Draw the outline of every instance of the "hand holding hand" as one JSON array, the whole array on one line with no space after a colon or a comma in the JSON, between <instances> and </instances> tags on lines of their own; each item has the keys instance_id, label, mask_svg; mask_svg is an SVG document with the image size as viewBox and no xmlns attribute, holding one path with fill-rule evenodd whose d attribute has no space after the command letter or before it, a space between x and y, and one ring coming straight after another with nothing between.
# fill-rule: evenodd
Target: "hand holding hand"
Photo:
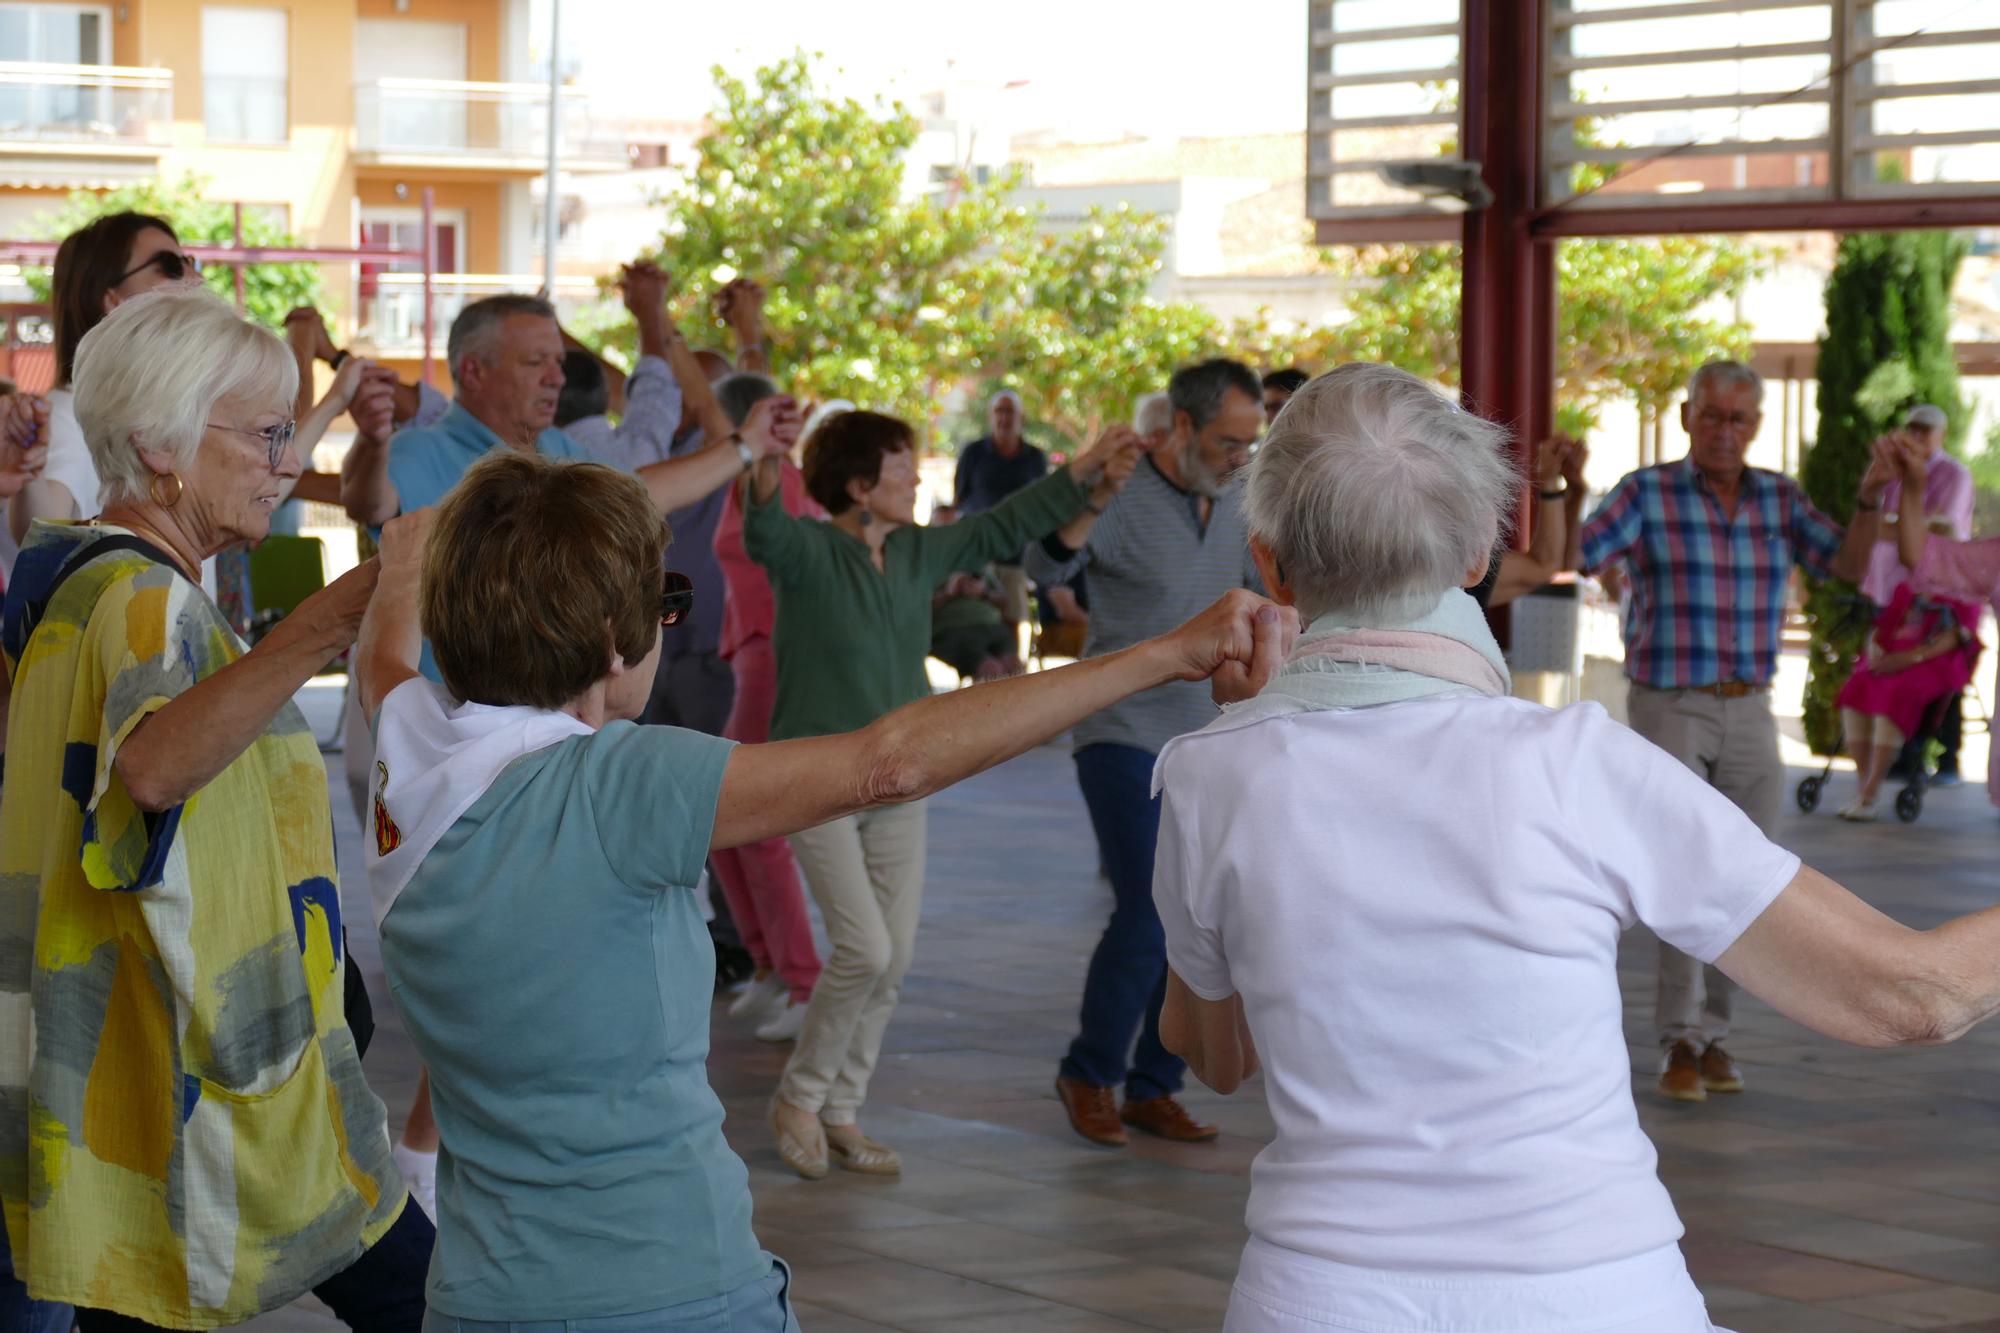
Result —
<instances>
[{"instance_id":1,"label":"hand holding hand","mask_svg":"<svg viewBox=\"0 0 2000 1333\"><path fill-rule=\"evenodd\" d=\"M639 320L664 317L666 304L671 295L672 283L666 272L653 262L641 259L623 267L620 274L620 283L625 307Z\"/></svg>"},{"instance_id":2,"label":"hand holding hand","mask_svg":"<svg viewBox=\"0 0 2000 1333\"><path fill-rule=\"evenodd\" d=\"M381 577L414 576L420 571L424 550L433 522L435 509L428 507L392 518L383 528L378 545L378 558Z\"/></svg>"},{"instance_id":3,"label":"hand holding hand","mask_svg":"<svg viewBox=\"0 0 2000 1333\"><path fill-rule=\"evenodd\" d=\"M297 618L303 627L324 627L336 640L335 653L352 644L358 636L364 615L377 585L381 566L379 557L367 560L307 597L294 611L285 623Z\"/></svg>"},{"instance_id":4,"label":"hand holding hand","mask_svg":"<svg viewBox=\"0 0 2000 1333\"><path fill-rule=\"evenodd\" d=\"M1870 463L1860 483L1858 497L1862 504L1872 506L1878 503L1888 484L1902 475L1903 467L1902 457L1903 447L1899 435L1893 434L1877 438L1870 446Z\"/></svg>"},{"instance_id":5,"label":"hand holding hand","mask_svg":"<svg viewBox=\"0 0 2000 1333\"><path fill-rule=\"evenodd\" d=\"M1580 494L1586 489L1584 474L1589 454L1587 441L1572 437L1562 463L1561 474L1566 486Z\"/></svg>"},{"instance_id":6,"label":"hand holding hand","mask_svg":"<svg viewBox=\"0 0 2000 1333\"><path fill-rule=\"evenodd\" d=\"M1253 696L1277 671L1299 631L1298 613L1238 588L1226 594L1204 612L1158 641L1172 649L1177 659L1176 677L1185 680L1213 679L1212 690L1219 704Z\"/></svg>"},{"instance_id":7,"label":"hand holding hand","mask_svg":"<svg viewBox=\"0 0 2000 1333\"><path fill-rule=\"evenodd\" d=\"M359 377L348 408L359 437L379 443L386 442L394 431L397 382L393 375L376 366L363 364L367 367Z\"/></svg>"},{"instance_id":8,"label":"hand holding hand","mask_svg":"<svg viewBox=\"0 0 2000 1333\"><path fill-rule=\"evenodd\" d=\"M766 291L760 283L748 278L738 278L728 285L734 290L727 307L727 320L740 336L754 341L761 333Z\"/></svg>"},{"instance_id":9,"label":"hand holding hand","mask_svg":"<svg viewBox=\"0 0 2000 1333\"><path fill-rule=\"evenodd\" d=\"M1555 489L1558 483L1564 480L1569 457L1572 451L1578 447L1577 442L1567 435L1557 434L1539 444L1536 450L1534 469L1534 480L1538 491L1549 491Z\"/></svg>"},{"instance_id":10,"label":"hand holding hand","mask_svg":"<svg viewBox=\"0 0 2000 1333\"><path fill-rule=\"evenodd\" d=\"M785 455L797 441L802 424L802 417L796 400L789 395L780 394L760 400L753 408L740 430L741 437L760 459Z\"/></svg>"},{"instance_id":11,"label":"hand holding hand","mask_svg":"<svg viewBox=\"0 0 2000 1333\"><path fill-rule=\"evenodd\" d=\"M9 396L2 409L5 417L0 417L0 499L10 498L41 475L47 459L47 402L38 397L17 394Z\"/></svg>"},{"instance_id":12,"label":"hand holding hand","mask_svg":"<svg viewBox=\"0 0 2000 1333\"><path fill-rule=\"evenodd\" d=\"M1139 438L1129 425L1118 423L1107 428L1089 448L1081 452L1070 464L1072 475L1079 484L1087 487L1096 486L1114 457L1121 451L1132 451L1135 466Z\"/></svg>"}]
</instances>

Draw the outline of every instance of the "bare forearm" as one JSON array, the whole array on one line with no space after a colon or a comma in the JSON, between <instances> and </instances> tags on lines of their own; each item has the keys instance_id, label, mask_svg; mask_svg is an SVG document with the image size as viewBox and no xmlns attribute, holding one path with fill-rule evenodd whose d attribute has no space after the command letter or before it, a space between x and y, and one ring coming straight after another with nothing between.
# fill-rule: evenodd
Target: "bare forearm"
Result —
<instances>
[{"instance_id":1,"label":"bare forearm","mask_svg":"<svg viewBox=\"0 0 2000 1333\"><path fill-rule=\"evenodd\" d=\"M307 471L300 474L287 497L304 501L338 506L342 501L342 484L339 475L315 471Z\"/></svg>"},{"instance_id":2,"label":"bare forearm","mask_svg":"<svg viewBox=\"0 0 2000 1333\"><path fill-rule=\"evenodd\" d=\"M1899 502L1897 537L1900 558L1904 566L1914 571L1921 562L1931 534L1923 512L1923 501L1917 487L1905 484Z\"/></svg>"},{"instance_id":3,"label":"bare forearm","mask_svg":"<svg viewBox=\"0 0 2000 1333\"><path fill-rule=\"evenodd\" d=\"M135 803L147 811L163 811L186 800L210 782L249 747L304 684L351 642L351 631L302 609L281 622L246 656L204 680L163 706L127 739L114 760L120 777Z\"/></svg>"},{"instance_id":4,"label":"bare forearm","mask_svg":"<svg viewBox=\"0 0 2000 1333\"><path fill-rule=\"evenodd\" d=\"M1851 582L1859 581L1864 575L1879 532L1879 515L1875 510L1857 511L1830 566L1833 572L1838 578Z\"/></svg>"},{"instance_id":5,"label":"bare forearm","mask_svg":"<svg viewBox=\"0 0 2000 1333\"><path fill-rule=\"evenodd\" d=\"M1567 492L1561 499L1538 501L1534 528L1527 554L1536 567L1545 572L1543 583L1559 569L1568 545L1568 527L1566 522L1567 496Z\"/></svg>"},{"instance_id":6,"label":"bare forearm","mask_svg":"<svg viewBox=\"0 0 2000 1333\"><path fill-rule=\"evenodd\" d=\"M1031 749L1122 698L1177 678L1169 652L1156 642L1147 643L1036 675L1015 677L916 701L892 712L864 730L873 771L882 775L873 785L876 801L916 800Z\"/></svg>"},{"instance_id":7,"label":"bare forearm","mask_svg":"<svg viewBox=\"0 0 2000 1333\"><path fill-rule=\"evenodd\" d=\"M711 437L708 446L692 454L641 467L636 474L645 485L656 507L664 514L698 501L739 477L743 471L742 459L734 440L726 433Z\"/></svg>"},{"instance_id":8,"label":"bare forearm","mask_svg":"<svg viewBox=\"0 0 2000 1333\"><path fill-rule=\"evenodd\" d=\"M364 620L353 657L356 687L364 717L372 723L384 699L399 685L417 674L422 648L422 637L418 607L419 577L416 568L389 571L380 579Z\"/></svg>"},{"instance_id":9,"label":"bare forearm","mask_svg":"<svg viewBox=\"0 0 2000 1333\"><path fill-rule=\"evenodd\" d=\"M378 526L395 517L399 507L399 496L388 475L389 446L386 441L357 439L343 461L341 472L341 502L350 518L363 525Z\"/></svg>"},{"instance_id":10,"label":"bare forearm","mask_svg":"<svg viewBox=\"0 0 2000 1333\"><path fill-rule=\"evenodd\" d=\"M684 338L669 335L666 340L665 357L681 391L686 412L710 440L717 440L733 431L736 427L721 407L701 365Z\"/></svg>"},{"instance_id":11,"label":"bare forearm","mask_svg":"<svg viewBox=\"0 0 2000 1333\"><path fill-rule=\"evenodd\" d=\"M1585 497L1581 488L1572 485L1564 501L1565 540L1561 567L1566 570L1575 571L1580 569L1582 563L1581 548L1582 514Z\"/></svg>"}]
</instances>

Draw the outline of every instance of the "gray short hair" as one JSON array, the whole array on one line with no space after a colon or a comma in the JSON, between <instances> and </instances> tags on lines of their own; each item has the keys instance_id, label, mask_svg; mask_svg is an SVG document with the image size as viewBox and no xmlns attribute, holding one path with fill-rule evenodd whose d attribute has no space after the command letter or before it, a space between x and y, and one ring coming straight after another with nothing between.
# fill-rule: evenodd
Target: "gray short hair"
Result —
<instances>
[{"instance_id":1,"label":"gray short hair","mask_svg":"<svg viewBox=\"0 0 2000 1333\"><path fill-rule=\"evenodd\" d=\"M1764 398L1764 379L1758 372L1746 364L1729 360L1718 360L1702 364L1691 377L1688 386L1688 402L1698 401L1705 389L1711 384L1748 386L1754 390L1760 408Z\"/></svg>"},{"instance_id":2,"label":"gray short hair","mask_svg":"<svg viewBox=\"0 0 2000 1333\"><path fill-rule=\"evenodd\" d=\"M1261 403L1262 385L1258 375L1244 364L1227 358L1215 358L1180 368L1170 378L1168 389L1172 410L1176 413L1187 411L1196 430L1206 426L1219 414L1229 389L1235 388L1253 401Z\"/></svg>"},{"instance_id":3,"label":"gray short hair","mask_svg":"<svg viewBox=\"0 0 2000 1333\"><path fill-rule=\"evenodd\" d=\"M460 387L460 368L464 357L473 356L490 365L494 356L493 341L506 319L517 314L557 321L556 311L551 303L539 297L520 294L500 294L480 299L465 306L453 322L448 335L447 350L448 371L455 388Z\"/></svg>"},{"instance_id":4,"label":"gray short hair","mask_svg":"<svg viewBox=\"0 0 2000 1333\"><path fill-rule=\"evenodd\" d=\"M161 289L122 303L84 336L78 345L72 380L77 418L101 482L103 503L128 502L146 497L153 474L139 454L140 446L170 452L176 473L189 471L216 403L231 396L254 395L289 417L299 382L292 352L275 335L242 319L231 307L199 287L191 289ZM77 497L86 506L99 497Z\"/></svg>"},{"instance_id":5,"label":"gray short hair","mask_svg":"<svg viewBox=\"0 0 2000 1333\"><path fill-rule=\"evenodd\" d=\"M1133 415L1133 428L1141 437L1171 430L1173 409L1169 396L1165 391L1157 391L1140 396L1135 403Z\"/></svg>"},{"instance_id":6,"label":"gray short hair","mask_svg":"<svg viewBox=\"0 0 2000 1333\"><path fill-rule=\"evenodd\" d=\"M1245 511L1251 533L1273 550L1307 620L1336 608L1366 617L1414 614L1463 582L1468 571L1487 556L1506 527L1522 486L1521 473L1506 449L1507 430L1467 412L1421 379L1391 366L1353 362L1319 377L1293 395L1246 470Z\"/></svg>"},{"instance_id":7,"label":"gray short hair","mask_svg":"<svg viewBox=\"0 0 2000 1333\"><path fill-rule=\"evenodd\" d=\"M757 403L780 392L778 385L767 376L753 372L736 372L724 377L715 384L714 391L720 407L734 425L742 426Z\"/></svg>"}]
</instances>

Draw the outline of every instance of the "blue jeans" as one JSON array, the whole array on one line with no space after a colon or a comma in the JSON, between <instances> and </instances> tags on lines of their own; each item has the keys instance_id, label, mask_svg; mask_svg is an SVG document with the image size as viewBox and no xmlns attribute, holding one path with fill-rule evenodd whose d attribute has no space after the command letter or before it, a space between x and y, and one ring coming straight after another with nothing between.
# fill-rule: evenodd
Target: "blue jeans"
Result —
<instances>
[{"instance_id":1,"label":"blue jeans","mask_svg":"<svg viewBox=\"0 0 2000 1333\"><path fill-rule=\"evenodd\" d=\"M415 1202L406 1200L403 1210L387 1232L348 1267L312 1289L354 1333L421 1333L425 1314L425 1283L436 1232L430 1219ZM82 1333L147 1333L155 1327L123 1315L78 1308L77 1321Z\"/></svg>"},{"instance_id":2,"label":"blue jeans","mask_svg":"<svg viewBox=\"0 0 2000 1333\"><path fill-rule=\"evenodd\" d=\"M30 1299L24 1284L13 1273L10 1247L4 1226L0 1226L0 1333L69 1333L73 1316L71 1307L65 1304Z\"/></svg>"},{"instance_id":3,"label":"blue jeans","mask_svg":"<svg viewBox=\"0 0 2000 1333\"><path fill-rule=\"evenodd\" d=\"M1156 756L1134 746L1098 744L1081 748L1073 758L1099 846L1101 863L1114 891L1114 909L1089 963L1082 1000L1080 1030L1061 1066L1063 1075L1100 1087L1123 1086L1135 1101L1176 1093L1182 1085L1185 1064L1161 1045L1158 1027L1167 971L1163 931L1152 898L1153 866L1161 803L1150 792Z\"/></svg>"},{"instance_id":4,"label":"blue jeans","mask_svg":"<svg viewBox=\"0 0 2000 1333\"><path fill-rule=\"evenodd\" d=\"M465 1320L432 1312L425 1318L424 1333L800 1333L800 1326L792 1311L789 1296L790 1273L783 1261L772 1257L771 1273L725 1294L641 1313L584 1319L499 1322Z\"/></svg>"}]
</instances>

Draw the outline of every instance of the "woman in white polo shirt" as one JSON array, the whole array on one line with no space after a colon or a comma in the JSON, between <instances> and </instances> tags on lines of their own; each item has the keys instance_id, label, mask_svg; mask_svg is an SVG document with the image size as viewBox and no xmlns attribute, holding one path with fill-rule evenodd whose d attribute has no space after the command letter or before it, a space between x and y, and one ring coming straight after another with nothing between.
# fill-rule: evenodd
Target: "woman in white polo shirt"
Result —
<instances>
[{"instance_id":1,"label":"woman in white polo shirt","mask_svg":"<svg viewBox=\"0 0 2000 1333\"><path fill-rule=\"evenodd\" d=\"M1704 1333L1712 1327L1676 1244L1682 1231L1632 1102L1615 959L1619 935L1639 921L1811 1028L1864 1046L1949 1040L2000 1006L2000 910L1918 933L1887 919L1764 838L1745 816L1677 762L1588 704L1556 712L1508 697L1507 667L1470 596L1519 487L1501 429L1467 414L1420 380L1387 367L1355 364L1316 379L1286 405L1249 470L1246 506L1254 555L1275 598L1297 606L1308 628L1263 694L1163 751L1155 780L1164 791L1155 891L1172 965L1160 1033L1206 1084L1228 1093L1263 1062L1277 1137L1254 1164L1246 1247L1226 1326L1231 1332L1536 1330L1540 1333Z\"/></svg>"}]
</instances>

